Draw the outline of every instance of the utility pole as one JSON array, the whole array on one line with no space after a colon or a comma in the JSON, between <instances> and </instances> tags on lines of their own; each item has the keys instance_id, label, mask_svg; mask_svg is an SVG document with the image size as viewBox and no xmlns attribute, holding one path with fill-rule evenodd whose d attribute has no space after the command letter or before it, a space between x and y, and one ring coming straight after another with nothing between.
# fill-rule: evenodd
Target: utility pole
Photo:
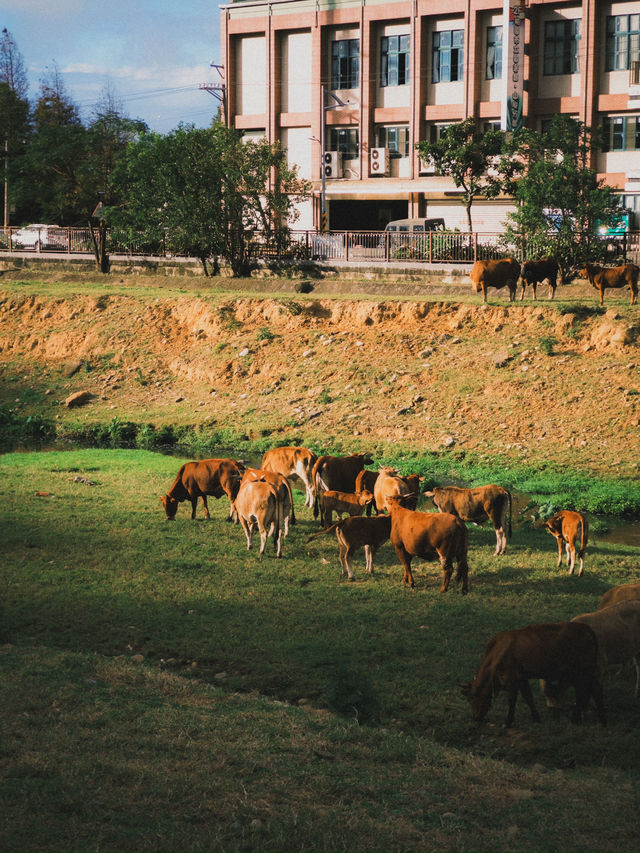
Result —
<instances>
[{"instance_id":1,"label":"utility pole","mask_svg":"<svg viewBox=\"0 0 640 853\"><path fill-rule=\"evenodd\" d=\"M9 206L8 202L9 198L8 194L9 180L8 182L9 168L9 145L8 134L5 138L4 169L4 208L3 225L4 229L7 229L9 225Z\"/></svg>"},{"instance_id":2,"label":"utility pole","mask_svg":"<svg viewBox=\"0 0 640 853\"><path fill-rule=\"evenodd\" d=\"M206 91L219 101L224 123L226 123L226 88L224 82L219 83L203 83L199 85L199 89ZM224 81L224 66L212 62L209 66L216 69L222 81Z\"/></svg>"}]
</instances>

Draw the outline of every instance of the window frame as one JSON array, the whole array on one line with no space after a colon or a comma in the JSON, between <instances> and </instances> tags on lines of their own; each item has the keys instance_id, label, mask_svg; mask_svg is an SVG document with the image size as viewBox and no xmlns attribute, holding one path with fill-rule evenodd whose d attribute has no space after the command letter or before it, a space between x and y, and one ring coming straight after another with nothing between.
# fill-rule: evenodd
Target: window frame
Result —
<instances>
[{"instance_id":1,"label":"window frame","mask_svg":"<svg viewBox=\"0 0 640 853\"><path fill-rule=\"evenodd\" d=\"M493 25L486 28L485 74L485 79L490 80L495 80L502 79L503 39L503 29L502 25Z\"/></svg>"},{"instance_id":2,"label":"window frame","mask_svg":"<svg viewBox=\"0 0 640 853\"><path fill-rule=\"evenodd\" d=\"M432 78L434 84L448 82L461 82L464 78L464 29L434 31L432 35Z\"/></svg>"},{"instance_id":3,"label":"window frame","mask_svg":"<svg viewBox=\"0 0 640 853\"><path fill-rule=\"evenodd\" d=\"M397 125L381 126L376 129L376 133L377 147L385 148L389 149L389 155L391 159L395 159L408 158L410 153L410 135L409 124L405 125Z\"/></svg>"},{"instance_id":4,"label":"window frame","mask_svg":"<svg viewBox=\"0 0 640 853\"><path fill-rule=\"evenodd\" d=\"M640 60L640 14L614 15L607 16L605 43L605 72L630 70L632 61ZM624 21L625 29L621 26Z\"/></svg>"},{"instance_id":5,"label":"window frame","mask_svg":"<svg viewBox=\"0 0 640 853\"><path fill-rule=\"evenodd\" d=\"M550 20L544 21L543 50L543 76L552 76L566 75L579 73L580 69L579 52L579 44L581 40L581 18L570 19Z\"/></svg>"},{"instance_id":6,"label":"window frame","mask_svg":"<svg viewBox=\"0 0 640 853\"><path fill-rule=\"evenodd\" d=\"M343 159L350 160L354 160L358 159L360 151L359 144L359 128L350 126L334 126L329 129L329 145L327 150L337 151L343 155Z\"/></svg>"},{"instance_id":7,"label":"window frame","mask_svg":"<svg viewBox=\"0 0 640 853\"><path fill-rule=\"evenodd\" d=\"M410 59L410 34L405 34L381 36L380 59L380 87L409 85Z\"/></svg>"},{"instance_id":8,"label":"window frame","mask_svg":"<svg viewBox=\"0 0 640 853\"><path fill-rule=\"evenodd\" d=\"M331 41L331 87L333 91L358 89L360 72L360 37L347 39L339 39Z\"/></svg>"},{"instance_id":9,"label":"window frame","mask_svg":"<svg viewBox=\"0 0 640 853\"><path fill-rule=\"evenodd\" d=\"M612 115L603 117L602 124L602 144L601 149L602 153L633 151L640 151L640 113L630 115Z\"/></svg>"}]
</instances>

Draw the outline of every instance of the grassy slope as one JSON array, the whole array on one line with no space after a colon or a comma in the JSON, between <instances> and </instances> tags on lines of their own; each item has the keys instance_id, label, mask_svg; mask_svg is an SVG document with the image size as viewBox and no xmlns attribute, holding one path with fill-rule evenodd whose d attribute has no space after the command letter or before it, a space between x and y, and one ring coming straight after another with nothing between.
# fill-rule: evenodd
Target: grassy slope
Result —
<instances>
[{"instance_id":1,"label":"grassy slope","mask_svg":"<svg viewBox=\"0 0 640 853\"><path fill-rule=\"evenodd\" d=\"M499 728L505 712L505 696L497 698L485 726L475 727L457 685L473 676L487 638L501 628L564 618L595 607L604 588L637 578L638 549L592 542L583 578L570 577L555 568L555 542L531 525L518 528L505 558L493 559L493 533L486 529L470 528L471 593L439 595L437 564L419 563L414 592L401 588L399 564L389 544L381 550L374 577L364 576L360 554L355 584L340 582L333 536L305 541L318 528L297 494L300 520L285 543L283 560L246 552L241 529L225 523L226 501L212 502L213 520L191 522L185 505L172 525L164 520L159 501L181 461L142 451L85 451L6 455L0 459L0 503L5 540L2 572L4 641L0 661L4 688L0 842L1 849L103 849L356 850L630 850L637 843L637 708L630 677L607 676L605 691L610 727L571 727L566 709L555 716L542 708L543 724L533 727L521 702L511 732ZM380 722L358 727L355 716Z\"/></svg>"}]
</instances>

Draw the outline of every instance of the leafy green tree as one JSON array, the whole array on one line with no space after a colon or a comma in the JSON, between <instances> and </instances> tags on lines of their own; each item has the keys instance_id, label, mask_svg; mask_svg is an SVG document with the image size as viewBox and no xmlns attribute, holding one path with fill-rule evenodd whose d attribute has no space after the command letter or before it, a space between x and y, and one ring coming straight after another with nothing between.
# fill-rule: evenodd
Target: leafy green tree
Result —
<instances>
[{"instance_id":1,"label":"leafy green tree","mask_svg":"<svg viewBox=\"0 0 640 853\"><path fill-rule=\"evenodd\" d=\"M546 133L540 133L526 128L514 135L510 143L511 152L519 162L520 176L513 186L517 209L511 216L507 239L515 235L526 235L526 255L554 254L561 263L565 277L585 262L603 258L607 251L607 242L598 237L597 226L610 224L615 218L617 200L613 190L599 178L591 164L599 142L582 122L563 115L556 115Z\"/></svg>"},{"instance_id":2,"label":"leafy green tree","mask_svg":"<svg viewBox=\"0 0 640 853\"><path fill-rule=\"evenodd\" d=\"M423 160L432 162L437 175L450 176L453 180L456 187L461 190L461 201L465 207L469 232L473 231L471 211L474 200L479 196L494 198L509 189L514 166L510 157L502 157L505 135L502 131L494 130L480 131L474 118L470 117L461 122L450 125L436 142L420 141L416 146Z\"/></svg>"},{"instance_id":3,"label":"leafy green tree","mask_svg":"<svg viewBox=\"0 0 640 853\"><path fill-rule=\"evenodd\" d=\"M117 230L128 233L130 238L138 232L147 243L165 243L172 252L198 257L208 274L207 262L211 258L216 266L218 256L227 259L235 276L246 273L250 260L250 244L255 229L269 240L284 240L287 233L287 222L291 220L294 202L306 194L307 186L288 165L281 149L264 141L243 143L239 133L218 122L206 130L182 125L167 135L145 134L128 148L126 155L116 170L122 203L108 211L110 224Z\"/></svg>"}]
</instances>

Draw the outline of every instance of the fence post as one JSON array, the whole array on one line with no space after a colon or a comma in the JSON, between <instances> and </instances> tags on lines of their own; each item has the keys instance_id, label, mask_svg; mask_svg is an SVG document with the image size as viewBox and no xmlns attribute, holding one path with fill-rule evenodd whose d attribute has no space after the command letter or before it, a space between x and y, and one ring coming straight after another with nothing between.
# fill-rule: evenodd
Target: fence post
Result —
<instances>
[{"instance_id":1,"label":"fence post","mask_svg":"<svg viewBox=\"0 0 640 853\"><path fill-rule=\"evenodd\" d=\"M351 238L351 232L347 231L345 234L345 260L349 262L349 250Z\"/></svg>"}]
</instances>

